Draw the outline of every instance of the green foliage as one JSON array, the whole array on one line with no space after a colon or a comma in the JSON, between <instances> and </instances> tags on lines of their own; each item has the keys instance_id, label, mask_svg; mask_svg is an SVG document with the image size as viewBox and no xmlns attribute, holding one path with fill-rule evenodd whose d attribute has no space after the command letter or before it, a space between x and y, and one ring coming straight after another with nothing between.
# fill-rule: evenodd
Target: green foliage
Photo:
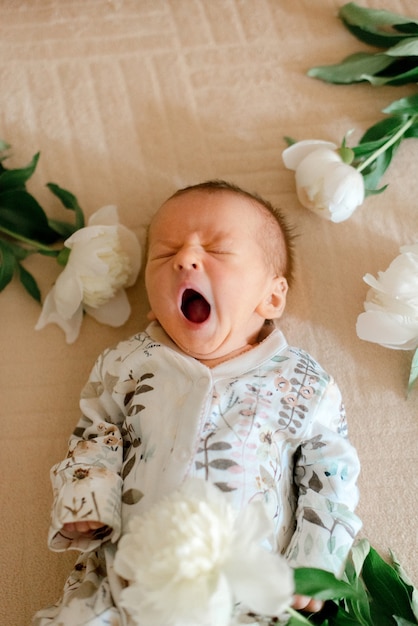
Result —
<instances>
[{"instance_id":1,"label":"green foliage","mask_svg":"<svg viewBox=\"0 0 418 626\"><path fill-rule=\"evenodd\" d=\"M392 557L392 563L387 563L370 545L367 540L362 540L353 549L347 562L343 580L338 580L330 573L312 568L300 568L295 570L295 581L296 593L328 601L321 613L308 616L308 622L320 626L412 626L418 624L416 599L417 591L400 566ZM293 614L289 625L298 623Z\"/></svg>"},{"instance_id":2,"label":"green foliage","mask_svg":"<svg viewBox=\"0 0 418 626\"><path fill-rule=\"evenodd\" d=\"M331 83L346 84L368 81L375 86L388 84L393 85L401 85L407 83L418 83L418 21L389 11L363 8L351 1L340 9L339 16L348 30L364 43L385 49L377 52L360 52L350 55L337 64L310 68L308 75ZM388 116L368 129L360 140L359 145L353 148L354 158L352 165L362 173L364 179L366 195L381 193L386 187L379 187L380 181L390 164L402 140L418 137L418 94L394 101L382 111Z\"/></svg>"},{"instance_id":3,"label":"green foliage","mask_svg":"<svg viewBox=\"0 0 418 626\"><path fill-rule=\"evenodd\" d=\"M8 158L10 145L0 139L0 292L6 287L16 274L25 289L35 300L40 301L40 292L35 279L21 263L28 256L35 253L56 257L60 263L66 262L68 254L63 253L63 241L78 229L84 227L84 215L75 196L52 182L47 185L50 190L61 202L65 208L73 211L75 216L74 224L48 218L45 212L33 195L26 189L26 183L35 171L41 153L36 153L28 165L22 168L8 169L2 163Z\"/></svg>"},{"instance_id":4,"label":"green foliage","mask_svg":"<svg viewBox=\"0 0 418 626\"><path fill-rule=\"evenodd\" d=\"M412 19L386 10L372 9L368 9L358 6L355 2L350 2L342 7L339 12L339 16L347 28L360 40L368 44L379 47L386 47L395 45L412 37L418 37L418 21Z\"/></svg>"},{"instance_id":5,"label":"green foliage","mask_svg":"<svg viewBox=\"0 0 418 626\"><path fill-rule=\"evenodd\" d=\"M385 85L399 85L418 82L418 21L385 10L367 9L359 6L354 3L348 3L340 9L339 16L348 30L360 40L370 45L379 47L384 49L377 52L361 52L350 55L337 64L313 67L307 74L330 83L343 84L367 81L376 86Z\"/></svg>"}]
</instances>

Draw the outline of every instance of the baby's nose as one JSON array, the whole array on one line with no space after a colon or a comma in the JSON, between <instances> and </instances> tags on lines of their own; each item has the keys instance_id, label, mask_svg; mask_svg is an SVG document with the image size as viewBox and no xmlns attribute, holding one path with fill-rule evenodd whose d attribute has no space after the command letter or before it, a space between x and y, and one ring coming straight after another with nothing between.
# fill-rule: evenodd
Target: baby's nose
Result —
<instances>
[{"instance_id":1,"label":"baby's nose","mask_svg":"<svg viewBox=\"0 0 418 626\"><path fill-rule=\"evenodd\" d=\"M198 270L202 268L202 262L201 255L199 251L196 247L189 246L187 247L183 247L177 254L175 258L175 268L178 270Z\"/></svg>"}]
</instances>

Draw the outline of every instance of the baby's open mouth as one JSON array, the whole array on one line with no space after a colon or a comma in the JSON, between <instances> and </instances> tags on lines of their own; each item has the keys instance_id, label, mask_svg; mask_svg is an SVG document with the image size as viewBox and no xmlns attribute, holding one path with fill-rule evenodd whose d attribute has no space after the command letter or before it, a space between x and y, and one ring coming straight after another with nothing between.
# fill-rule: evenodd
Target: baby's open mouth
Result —
<instances>
[{"instance_id":1,"label":"baby's open mouth","mask_svg":"<svg viewBox=\"0 0 418 626\"><path fill-rule=\"evenodd\" d=\"M192 289L186 289L182 295L181 310L186 319L194 323L202 323L206 321L210 314L210 305L204 297L198 292Z\"/></svg>"}]
</instances>

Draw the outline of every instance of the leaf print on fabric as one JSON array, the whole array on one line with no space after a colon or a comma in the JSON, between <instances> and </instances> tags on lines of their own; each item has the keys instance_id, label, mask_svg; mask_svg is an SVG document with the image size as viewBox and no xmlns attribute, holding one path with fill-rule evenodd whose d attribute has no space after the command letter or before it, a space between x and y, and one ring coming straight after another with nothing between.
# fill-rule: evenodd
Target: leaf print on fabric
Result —
<instances>
[{"instance_id":1,"label":"leaf print on fabric","mask_svg":"<svg viewBox=\"0 0 418 626\"><path fill-rule=\"evenodd\" d=\"M154 388L143 381L153 378L154 374L150 372L143 373L139 378L135 378L131 369L128 376L129 377L122 381L119 379L112 389L116 394L123 396L123 404L125 407L129 405L134 397L143 393L154 390Z\"/></svg>"},{"instance_id":2,"label":"leaf print on fabric","mask_svg":"<svg viewBox=\"0 0 418 626\"><path fill-rule=\"evenodd\" d=\"M319 391L319 387L323 386L324 382L319 374L316 362L306 353L300 350L295 352L297 355L297 362L293 370L293 376L288 379L280 369L275 380L275 388L283 394L281 401L282 408L279 412L279 417L278 422L279 430L288 430L291 434L295 435L299 429L303 426L305 418L309 410L306 401L310 401Z\"/></svg>"},{"instance_id":3,"label":"leaf print on fabric","mask_svg":"<svg viewBox=\"0 0 418 626\"><path fill-rule=\"evenodd\" d=\"M122 469L121 476L124 481L125 479L132 470L135 464L136 460L136 454L134 454L124 465Z\"/></svg>"},{"instance_id":4,"label":"leaf print on fabric","mask_svg":"<svg viewBox=\"0 0 418 626\"><path fill-rule=\"evenodd\" d=\"M285 356L277 355L275 356L273 356L271 360L274 362L278 362L279 363L289 360L289 357Z\"/></svg>"},{"instance_id":5,"label":"leaf print on fabric","mask_svg":"<svg viewBox=\"0 0 418 626\"><path fill-rule=\"evenodd\" d=\"M275 489L276 483L275 477L263 466L260 466L260 480L261 484L264 488L264 490L268 490Z\"/></svg>"},{"instance_id":6,"label":"leaf print on fabric","mask_svg":"<svg viewBox=\"0 0 418 626\"><path fill-rule=\"evenodd\" d=\"M225 441L215 441L209 443L210 439L215 436L216 431L212 430L202 440L196 455L195 466L196 471L203 471L205 480L212 480L223 491L234 491L237 487L232 485L227 481L219 480L220 476L218 477L217 472L229 472L236 474L242 472L242 467L235 461L228 456L224 456L222 453L229 454L232 448L231 444Z\"/></svg>"},{"instance_id":7,"label":"leaf print on fabric","mask_svg":"<svg viewBox=\"0 0 418 626\"><path fill-rule=\"evenodd\" d=\"M104 390L104 384L100 381L89 381L84 387L81 392L80 397L81 399L85 398L89 398L100 397Z\"/></svg>"},{"instance_id":8,"label":"leaf print on fabric","mask_svg":"<svg viewBox=\"0 0 418 626\"><path fill-rule=\"evenodd\" d=\"M82 519L88 517L93 511L93 509L88 509L86 512L85 507L87 501L85 497L83 497L79 500L75 497L73 497L72 502L72 506L64 504L63 507L72 517L78 517Z\"/></svg>"},{"instance_id":9,"label":"leaf print on fabric","mask_svg":"<svg viewBox=\"0 0 418 626\"><path fill-rule=\"evenodd\" d=\"M129 505L133 505L139 502L142 498L144 494L140 491L132 488L122 493L122 502L125 504Z\"/></svg>"},{"instance_id":10,"label":"leaf print on fabric","mask_svg":"<svg viewBox=\"0 0 418 626\"><path fill-rule=\"evenodd\" d=\"M236 490L236 488L229 485L228 483L224 482L216 482L214 483L221 491L226 492L231 492Z\"/></svg>"},{"instance_id":11,"label":"leaf print on fabric","mask_svg":"<svg viewBox=\"0 0 418 626\"><path fill-rule=\"evenodd\" d=\"M311 523L326 529L326 527L323 523L317 512L312 509L313 508L305 507L303 511L303 519Z\"/></svg>"},{"instance_id":12,"label":"leaf print on fabric","mask_svg":"<svg viewBox=\"0 0 418 626\"><path fill-rule=\"evenodd\" d=\"M216 459L214 460L209 462L209 466L216 469L223 470L227 470L232 468L233 467L240 467L236 462L228 459Z\"/></svg>"},{"instance_id":13,"label":"leaf print on fabric","mask_svg":"<svg viewBox=\"0 0 418 626\"><path fill-rule=\"evenodd\" d=\"M316 472L313 472L311 477L308 483L310 489L318 493L323 489L323 484L319 478Z\"/></svg>"}]
</instances>

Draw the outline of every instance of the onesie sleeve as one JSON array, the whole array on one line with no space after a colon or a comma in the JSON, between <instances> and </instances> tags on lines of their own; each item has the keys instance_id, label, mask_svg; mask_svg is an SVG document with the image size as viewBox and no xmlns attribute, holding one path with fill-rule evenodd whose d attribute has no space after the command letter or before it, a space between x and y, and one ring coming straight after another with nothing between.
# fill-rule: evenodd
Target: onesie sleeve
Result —
<instances>
[{"instance_id":1,"label":"onesie sleeve","mask_svg":"<svg viewBox=\"0 0 418 626\"><path fill-rule=\"evenodd\" d=\"M112 398L110 381L114 383L114 378L106 371L106 359L103 354L97 361L82 392L80 403L82 415L74 432L69 441L68 455L66 459L51 468L51 479L53 491L53 502L48 543L51 550L58 551L74 549L84 552L96 549L104 541L110 540L114 543L119 538L121 526L121 501L122 479L120 475L123 459L123 450L121 428L123 417L121 410ZM106 529L97 532L94 538L71 535L63 531L63 524L77 521L100 521Z\"/></svg>"},{"instance_id":2,"label":"onesie sleeve","mask_svg":"<svg viewBox=\"0 0 418 626\"><path fill-rule=\"evenodd\" d=\"M316 567L330 571L338 576L342 574L346 559L356 536L362 525L360 520L354 512L358 499L357 480L360 468L357 453L348 440L345 413L340 392L334 381L331 380L326 387L305 438L298 447L295 457L294 478L298 496L296 515L296 529L286 552L287 557L292 567Z\"/></svg>"}]
</instances>

